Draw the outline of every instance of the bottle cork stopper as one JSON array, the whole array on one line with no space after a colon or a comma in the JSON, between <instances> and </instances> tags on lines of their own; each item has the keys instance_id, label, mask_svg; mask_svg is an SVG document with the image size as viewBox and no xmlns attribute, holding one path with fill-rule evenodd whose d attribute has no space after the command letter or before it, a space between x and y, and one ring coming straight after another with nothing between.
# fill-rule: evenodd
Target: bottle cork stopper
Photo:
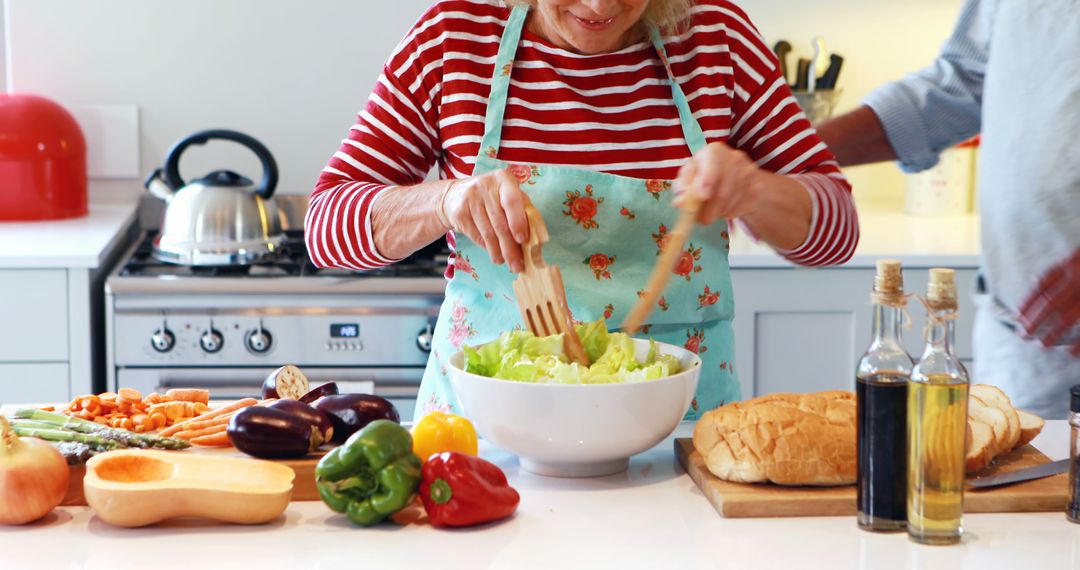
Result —
<instances>
[{"instance_id":1,"label":"bottle cork stopper","mask_svg":"<svg viewBox=\"0 0 1080 570\"><path fill-rule=\"evenodd\" d=\"M948 308L955 309L957 300L955 279L955 271L951 269L939 268L932 268L930 271L930 278L927 289L927 298L930 302L940 306L940 308Z\"/></svg>"},{"instance_id":2,"label":"bottle cork stopper","mask_svg":"<svg viewBox=\"0 0 1080 570\"><path fill-rule=\"evenodd\" d=\"M889 259L882 259L876 261L876 270L874 286L874 290L879 293L899 293L903 291L903 282L901 270L901 264L899 260Z\"/></svg>"}]
</instances>

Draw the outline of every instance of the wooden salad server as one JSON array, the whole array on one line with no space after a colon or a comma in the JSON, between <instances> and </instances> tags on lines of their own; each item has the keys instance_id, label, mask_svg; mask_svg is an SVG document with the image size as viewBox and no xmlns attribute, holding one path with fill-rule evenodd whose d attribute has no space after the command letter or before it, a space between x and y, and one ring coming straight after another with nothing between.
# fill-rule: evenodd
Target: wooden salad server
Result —
<instances>
[{"instance_id":1,"label":"wooden salad server","mask_svg":"<svg viewBox=\"0 0 1080 570\"><path fill-rule=\"evenodd\" d=\"M525 324L535 336L548 336L562 333L564 337L564 351L570 360L585 366L589 365L588 358L573 323L560 270L556 265L547 265L542 254L542 244L548 242L549 236L546 225L541 215L532 205L527 205L526 210L530 228L529 239L522 247L524 268L512 285Z\"/></svg>"},{"instance_id":2,"label":"wooden salad server","mask_svg":"<svg viewBox=\"0 0 1080 570\"><path fill-rule=\"evenodd\" d=\"M700 200L688 196L682 208L672 232L668 234L660 254L642 294L634 305L622 324L623 331L632 336L638 332L653 309L671 277L680 253L689 236L694 228L700 205Z\"/></svg>"}]
</instances>

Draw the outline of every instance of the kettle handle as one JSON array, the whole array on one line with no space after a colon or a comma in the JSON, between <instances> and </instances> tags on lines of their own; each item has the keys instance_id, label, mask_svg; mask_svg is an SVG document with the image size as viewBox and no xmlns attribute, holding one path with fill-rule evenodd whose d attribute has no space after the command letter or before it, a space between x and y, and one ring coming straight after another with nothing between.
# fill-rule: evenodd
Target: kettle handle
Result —
<instances>
[{"instance_id":1,"label":"kettle handle","mask_svg":"<svg viewBox=\"0 0 1080 570\"><path fill-rule=\"evenodd\" d=\"M273 194L277 184L279 175L275 160L267 147L252 137L240 132L222 129L214 129L197 132L177 142L169 151L163 168L165 181L175 192L186 185L179 172L179 160L182 153L191 145L202 145L212 139L229 140L243 145L254 152L262 163L263 175L254 192L265 199L269 199Z\"/></svg>"}]
</instances>

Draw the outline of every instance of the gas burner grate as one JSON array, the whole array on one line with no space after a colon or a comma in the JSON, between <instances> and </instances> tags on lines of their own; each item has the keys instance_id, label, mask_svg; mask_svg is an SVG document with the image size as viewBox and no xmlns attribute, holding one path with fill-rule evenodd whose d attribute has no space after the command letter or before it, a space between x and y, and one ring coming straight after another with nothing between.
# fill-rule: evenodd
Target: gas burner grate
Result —
<instances>
[{"instance_id":1,"label":"gas burner grate","mask_svg":"<svg viewBox=\"0 0 1080 570\"><path fill-rule=\"evenodd\" d=\"M440 240L416 252L404 260L391 266L365 271L355 271L333 268L318 268L309 259L302 230L285 231L285 238L275 257L250 265L203 266L190 266L163 262L153 257L153 244L157 232L148 232L136 247L118 275L128 277L138 277L245 278L290 277L434 277L443 275L449 250L444 240Z\"/></svg>"}]
</instances>

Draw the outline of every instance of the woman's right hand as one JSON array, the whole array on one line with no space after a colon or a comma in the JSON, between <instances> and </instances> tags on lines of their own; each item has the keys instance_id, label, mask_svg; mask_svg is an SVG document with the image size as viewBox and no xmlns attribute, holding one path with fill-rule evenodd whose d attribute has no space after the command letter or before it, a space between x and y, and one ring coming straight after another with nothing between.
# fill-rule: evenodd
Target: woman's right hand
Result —
<instances>
[{"instance_id":1,"label":"woman's right hand","mask_svg":"<svg viewBox=\"0 0 1080 570\"><path fill-rule=\"evenodd\" d=\"M529 226L526 214L526 205L530 203L528 196L520 189L518 179L506 170L502 169L473 177L452 181L442 198L440 209L447 225L457 232L463 233L474 242L488 251L493 263L498 264L507 263L511 271L516 273L522 270L522 254L521 245L529 238Z\"/></svg>"}]
</instances>

